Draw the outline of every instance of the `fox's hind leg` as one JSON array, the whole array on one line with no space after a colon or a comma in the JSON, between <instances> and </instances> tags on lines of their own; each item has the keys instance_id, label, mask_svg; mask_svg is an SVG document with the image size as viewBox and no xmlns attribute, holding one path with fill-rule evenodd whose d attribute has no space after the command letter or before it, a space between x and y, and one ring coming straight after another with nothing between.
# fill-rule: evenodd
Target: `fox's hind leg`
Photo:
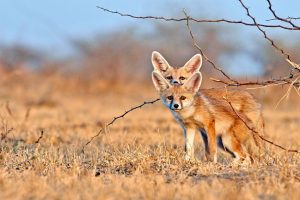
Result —
<instances>
[{"instance_id":1,"label":"fox's hind leg","mask_svg":"<svg viewBox=\"0 0 300 200\"><path fill-rule=\"evenodd\" d=\"M208 145L208 138L207 134L204 129L200 129L201 138L202 138L205 148L205 153L207 154L209 152Z\"/></svg>"},{"instance_id":2,"label":"fox's hind leg","mask_svg":"<svg viewBox=\"0 0 300 200\"><path fill-rule=\"evenodd\" d=\"M217 163L217 141L215 129L215 122L213 119L208 125L207 129L205 129L207 134L207 137L208 145L206 153L206 157L208 161L213 161L211 162Z\"/></svg>"},{"instance_id":3,"label":"fox's hind leg","mask_svg":"<svg viewBox=\"0 0 300 200\"><path fill-rule=\"evenodd\" d=\"M223 141L222 136L218 136L217 139L217 143L219 148L225 152L229 154L234 158L235 158L235 154L227 147L224 145Z\"/></svg>"},{"instance_id":4,"label":"fox's hind leg","mask_svg":"<svg viewBox=\"0 0 300 200\"><path fill-rule=\"evenodd\" d=\"M247 158L247 154L245 152L241 143L237 139L234 135L234 134L230 133L232 134L226 134L222 135L222 141L223 145L227 150L227 151L231 152L234 156L234 162L237 162L245 160Z\"/></svg>"}]
</instances>

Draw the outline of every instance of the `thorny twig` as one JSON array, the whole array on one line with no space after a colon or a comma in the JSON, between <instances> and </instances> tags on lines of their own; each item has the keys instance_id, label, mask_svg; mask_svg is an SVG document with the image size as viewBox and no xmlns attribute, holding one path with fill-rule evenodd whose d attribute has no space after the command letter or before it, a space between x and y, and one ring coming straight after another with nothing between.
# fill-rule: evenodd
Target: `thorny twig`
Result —
<instances>
[{"instance_id":1,"label":"thorny twig","mask_svg":"<svg viewBox=\"0 0 300 200\"><path fill-rule=\"evenodd\" d=\"M186 17L184 18L165 17L161 16L138 16L130 14L124 13L118 12L120 11L115 11L99 6L96 7L106 12L119 15L123 17L128 17L136 19L150 19L157 20L170 21L177 22L186 21L187 19ZM235 20L221 19L198 19L190 17L189 20L199 23L224 23L235 24L239 24L247 26L257 26L257 24L250 23L242 21ZM279 28L289 30L300 30L300 28L293 28L280 25L259 24L258 24L259 26L269 28Z\"/></svg>"},{"instance_id":2,"label":"thorny twig","mask_svg":"<svg viewBox=\"0 0 300 200\"><path fill-rule=\"evenodd\" d=\"M282 21L289 24L293 27L296 28L300 28L300 27L294 24L291 20L292 19L283 18L278 16L272 6L271 0L267 0L269 7L268 7L269 9L272 13L275 18L276 19L280 21Z\"/></svg>"},{"instance_id":3,"label":"thorny twig","mask_svg":"<svg viewBox=\"0 0 300 200\"><path fill-rule=\"evenodd\" d=\"M87 145L88 145L97 137L103 132L103 130L110 126L114 124L114 122L121 118L122 118L129 113L137 109L141 108L146 105L149 104L153 104L161 99L157 98L157 99L150 101L145 101L141 104L137 106L133 107L127 111L126 111L122 114L115 117L113 117L113 118L109 123L105 125L105 127L100 129L97 134L91 137L82 148L81 152L84 153L84 150Z\"/></svg>"},{"instance_id":4,"label":"thorny twig","mask_svg":"<svg viewBox=\"0 0 300 200\"><path fill-rule=\"evenodd\" d=\"M231 77L224 72L221 68L216 66L216 64L208 58L209 57L205 55L203 50L202 49L197 43L195 39L194 35L191 29L190 24L189 22L191 18L189 17L187 13L183 10L184 13L186 17L186 21L189 32L190 35L193 41L193 45L197 48L206 61L210 63L213 67L215 70L219 71L219 72L233 83L237 83L237 81L232 79Z\"/></svg>"},{"instance_id":5,"label":"thorny twig","mask_svg":"<svg viewBox=\"0 0 300 200\"><path fill-rule=\"evenodd\" d=\"M256 26L258 30L262 33L265 39L268 40L273 47L287 58L290 62L294 63L296 63L292 61L291 56L287 53L274 42L274 40L273 40L267 35L266 31L263 30L257 22L254 16L250 14L249 8L244 4L242 0L238 0L243 8L244 8L248 17L251 18L251 19ZM300 71L299 69L295 68L296 69L299 71Z\"/></svg>"}]
</instances>

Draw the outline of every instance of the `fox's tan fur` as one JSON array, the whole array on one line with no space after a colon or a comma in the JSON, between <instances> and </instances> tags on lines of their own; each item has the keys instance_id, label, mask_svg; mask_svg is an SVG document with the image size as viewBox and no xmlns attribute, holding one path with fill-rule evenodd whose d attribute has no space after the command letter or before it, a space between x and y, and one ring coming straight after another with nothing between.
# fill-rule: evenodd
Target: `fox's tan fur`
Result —
<instances>
[{"instance_id":1,"label":"fox's tan fur","mask_svg":"<svg viewBox=\"0 0 300 200\"><path fill-rule=\"evenodd\" d=\"M253 157L258 156L258 150L261 145L260 140L255 133L251 132L245 123L260 134L263 134L263 121L260 103L259 105L250 93L243 91L233 90L209 89L205 90L200 88L202 78L201 73L197 72L200 68L201 63L199 54L193 57L183 68L195 69L192 75L182 82L175 84L170 80L164 79L163 71L159 71L158 64L168 65L164 58L159 64L152 60L155 70L152 76L154 84L160 92L161 99L171 110L177 120L182 126L185 132L186 144L186 159L190 159L193 155L193 140L195 132L200 129L205 131L208 138L208 143L206 146L207 159L216 161L216 154L217 136L221 136L223 144L228 150L234 153L235 157L244 159L248 156ZM167 98L171 93L175 100L183 108L179 110L175 110L170 107L171 105ZM188 106L185 105L188 100L192 104ZM184 100L180 99L181 95L187 98ZM190 92L192 84L193 92ZM155 51L156 56L160 56ZM193 66L189 66L192 62Z\"/></svg>"}]
</instances>

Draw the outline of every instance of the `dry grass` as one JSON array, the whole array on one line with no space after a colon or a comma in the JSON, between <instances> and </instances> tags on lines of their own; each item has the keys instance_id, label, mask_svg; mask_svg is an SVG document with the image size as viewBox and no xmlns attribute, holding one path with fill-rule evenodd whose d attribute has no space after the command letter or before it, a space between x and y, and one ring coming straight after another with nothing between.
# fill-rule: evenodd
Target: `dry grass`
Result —
<instances>
[{"instance_id":1,"label":"dry grass","mask_svg":"<svg viewBox=\"0 0 300 200\"><path fill-rule=\"evenodd\" d=\"M0 93L0 129L2 135L0 154L0 199L296 199L300 199L300 155L294 154L288 154L270 146L266 158L253 166L243 167L234 167L230 165L231 158L220 151L218 164L207 163L204 159L203 147L199 134L196 139L196 151L197 161L187 163L183 159L183 136L180 128L167 110L159 102L145 107L120 120L94 141L86 150L85 155L80 152L82 145L115 115L121 113L132 106L137 105L146 100L156 99L157 95L153 89L140 89L134 92L113 93L116 91L102 92L96 95L82 92L71 92L60 87L50 86L53 82L41 81L41 83L12 84L4 83ZM294 107L292 109L278 110L267 108L264 112L266 119L268 138L288 147L300 148L299 126L300 122L299 110ZM41 129L45 132L38 144L35 143L41 134Z\"/></svg>"}]
</instances>

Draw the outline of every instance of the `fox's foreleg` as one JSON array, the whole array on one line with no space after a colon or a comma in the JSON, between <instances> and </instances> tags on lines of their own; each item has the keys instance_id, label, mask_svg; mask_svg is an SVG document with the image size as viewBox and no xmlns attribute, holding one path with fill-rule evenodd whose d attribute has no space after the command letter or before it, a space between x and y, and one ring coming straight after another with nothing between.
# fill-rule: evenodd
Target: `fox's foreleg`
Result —
<instances>
[{"instance_id":1,"label":"fox's foreleg","mask_svg":"<svg viewBox=\"0 0 300 200\"><path fill-rule=\"evenodd\" d=\"M190 160L194 158L194 140L195 134L197 130L196 127L192 126L185 126L184 130L185 144L185 160Z\"/></svg>"}]
</instances>

